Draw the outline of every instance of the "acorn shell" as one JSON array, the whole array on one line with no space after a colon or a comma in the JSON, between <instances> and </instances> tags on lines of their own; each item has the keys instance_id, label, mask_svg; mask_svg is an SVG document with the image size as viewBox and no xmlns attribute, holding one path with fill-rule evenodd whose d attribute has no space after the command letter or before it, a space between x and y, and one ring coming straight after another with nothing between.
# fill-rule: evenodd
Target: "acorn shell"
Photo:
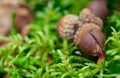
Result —
<instances>
[{"instance_id":1,"label":"acorn shell","mask_svg":"<svg viewBox=\"0 0 120 78\"><path fill-rule=\"evenodd\" d=\"M76 46L82 51L82 53L88 56L97 56L98 55L98 51L101 49L104 50L105 37L100 28L96 25L92 23L87 23L89 24L84 24L81 29L80 27L79 29L76 33L74 37L74 41Z\"/></svg>"},{"instance_id":2,"label":"acorn shell","mask_svg":"<svg viewBox=\"0 0 120 78\"><path fill-rule=\"evenodd\" d=\"M105 21L107 17L108 12L105 0L94 0L92 1L88 4L86 8L90 9L92 13L96 15L97 17L101 18L101 20Z\"/></svg>"},{"instance_id":3,"label":"acorn shell","mask_svg":"<svg viewBox=\"0 0 120 78\"><path fill-rule=\"evenodd\" d=\"M75 34L77 30L82 24L78 19L78 16L77 16L73 14L70 14L66 15L59 20L57 24L57 31L61 38L71 40L74 38L74 34Z\"/></svg>"}]
</instances>

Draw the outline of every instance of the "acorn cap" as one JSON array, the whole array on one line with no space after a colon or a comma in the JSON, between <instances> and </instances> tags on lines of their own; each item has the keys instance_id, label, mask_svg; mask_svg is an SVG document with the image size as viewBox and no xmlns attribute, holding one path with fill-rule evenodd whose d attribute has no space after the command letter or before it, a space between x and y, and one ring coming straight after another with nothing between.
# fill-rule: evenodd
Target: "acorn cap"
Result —
<instances>
[{"instance_id":1,"label":"acorn cap","mask_svg":"<svg viewBox=\"0 0 120 78\"><path fill-rule=\"evenodd\" d=\"M93 14L89 9L86 8L82 10L80 14L79 20L82 21L83 24L88 23L93 23L97 25L102 29L103 25L103 21L98 17Z\"/></svg>"},{"instance_id":2,"label":"acorn cap","mask_svg":"<svg viewBox=\"0 0 120 78\"><path fill-rule=\"evenodd\" d=\"M74 37L74 41L76 45L77 46L78 46L84 36L92 30L94 29L101 30L98 26L93 23L86 23L88 24L84 24L81 28L79 28Z\"/></svg>"},{"instance_id":3,"label":"acorn cap","mask_svg":"<svg viewBox=\"0 0 120 78\"><path fill-rule=\"evenodd\" d=\"M75 45L79 48L81 48L79 49L83 52L82 53L88 56L98 56L98 52L101 50L104 50L105 37L100 28L96 25L92 23L87 23L89 24L83 24L85 25L81 27L83 28L79 28L79 29L76 33L75 37L74 35L74 39Z\"/></svg>"},{"instance_id":4,"label":"acorn cap","mask_svg":"<svg viewBox=\"0 0 120 78\"><path fill-rule=\"evenodd\" d=\"M69 14L67 15L66 15L59 20L57 24L57 31L61 38L70 40L74 38L74 35L79 27L81 26L81 22L79 22L78 18L79 17L73 14Z\"/></svg>"}]
</instances>

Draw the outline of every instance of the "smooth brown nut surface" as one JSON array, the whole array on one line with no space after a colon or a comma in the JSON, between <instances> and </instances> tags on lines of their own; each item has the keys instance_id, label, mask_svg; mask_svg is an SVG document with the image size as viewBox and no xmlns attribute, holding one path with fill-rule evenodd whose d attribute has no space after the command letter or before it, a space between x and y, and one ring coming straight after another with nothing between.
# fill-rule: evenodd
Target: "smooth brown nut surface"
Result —
<instances>
[{"instance_id":1,"label":"smooth brown nut surface","mask_svg":"<svg viewBox=\"0 0 120 78\"><path fill-rule=\"evenodd\" d=\"M74 41L76 45L83 53L84 54L88 56L97 56L98 54L99 49L103 49L104 50L105 37L101 30L99 29L97 25L89 23L88 24L84 24L86 25L81 27L83 28L79 28L79 29L76 33L74 40ZM88 32L83 32L86 31ZM89 27L91 28L88 28Z\"/></svg>"},{"instance_id":2,"label":"smooth brown nut surface","mask_svg":"<svg viewBox=\"0 0 120 78\"><path fill-rule=\"evenodd\" d=\"M100 18L104 21L106 20L107 16L107 9L106 2L103 0L94 0L92 1L88 4L86 8L90 9L92 13L96 15L96 16Z\"/></svg>"},{"instance_id":3,"label":"smooth brown nut surface","mask_svg":"<svg viewBox=\"0 0 120 78\"><path fill-rule=\"evenodd\" d=\"M94 30L89 33L94 37L94 38L100 47L100 48L104 50L105 46L104 46L106 39L103 33L102 32L102 31L94 29Z\"/></svg>"},{"instance_id":4,"label":"smooth brown nut surface","mask_svg":"<svg viewBox=\"0 0 120 78\"><path fill-rule=\"evenodd\" d=\"M65 16L60 19L57 24L57 31L61 38L70 40L74 38L74 35L79 27L81 26L81 22L79 22L78 18L79 17L73 14L69 14Z\"/></svg>"},{"instance_id":5,"label":"smooth brown nut surface","mask_svg":"<svg viewBox=\"0 0 120 78\"><path fill-rule=\"evenodd\" d=\"M79 21L80 21L84 24L89 23L93 23L97 25L102 29L103 25L103 23L101 19L93 14L89 9L86 8L82 10L80 14Z\"/></svg>"},{"instance_id":6,"label":"smooth brown nut surface","mask_svg":"<svg viewBox=\"0 0 120 78\"><path fill-rule=\"evenodd\" d=\"M80 41L79 46L80 50L84 53L83 54L90 56L97 56L99 54L96 52L97 48L97 44L92 36L88 33L83 37L83 38L81 42Z\"/></svg>"}]
</instances>

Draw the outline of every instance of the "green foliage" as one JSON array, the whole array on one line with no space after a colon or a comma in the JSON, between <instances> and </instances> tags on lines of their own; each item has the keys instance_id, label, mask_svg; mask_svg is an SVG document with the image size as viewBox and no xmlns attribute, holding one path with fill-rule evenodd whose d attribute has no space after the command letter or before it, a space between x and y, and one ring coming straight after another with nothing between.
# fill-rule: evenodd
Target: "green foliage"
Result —
<instances>
[{"instance_id":1,"label":"green foliage","mask_svg":"<svg viewBox=\"0 0 120 78\"><path fill-rule=\"evenodd\" d=\"M111 78L117 76L120 72L120 20L120 15L118 11L117 13L117 9L113 14L113 15L109 16L108 19L106 26L103 31L108 38L106 42L105 59L105 63L101 65L97 65L92 59L81 54L81 52L75 47L74 43L71 42L71 43L66 40L62 40L58 35L56 31L56 24L59 19L60 18L64 15L70 13L79 14L79 13L83 7L84 9L85 5L90 1L88 0L77 0L79 1L73 0L56 0L45 2L43 2L39 0L25 0L30 3L35 3L33 7L31 7L31 11L33 12L35 17L32 24L29 25L31 31L28 36L27 36L23 38L17 33L15 27L11 32L11 33L9 37L0 37L0 40L9 40L9 44L7 46L0 48L0 73L5 73L9 74L10 78L90 78L103 78L103 77L107 78ZM112 1L115 3L117 2ZM112 3L111 6L113 6Z\"/></svg>"}]
</instances>

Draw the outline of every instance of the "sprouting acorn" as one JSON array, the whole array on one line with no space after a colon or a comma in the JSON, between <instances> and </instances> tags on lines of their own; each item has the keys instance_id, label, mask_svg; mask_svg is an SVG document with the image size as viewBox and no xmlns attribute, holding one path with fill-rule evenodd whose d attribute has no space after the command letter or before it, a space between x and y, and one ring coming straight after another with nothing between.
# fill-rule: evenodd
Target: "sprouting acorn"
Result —
<instances>
[{"instance_id":1,"label":"sprouting acorn","mask_svg":"<svg viewBox=\"0 0 120 78\"><path fill-rule=\"evenodd\" d=\"M90 9L92 13L98 17L102 20L105 21L107 17L108 9L107 11L106 1L104 0L93 0L89 3L88 4L86 8Z\"/></svg>"},{"instance_id":2,"label":"sprouting acorn","mask_svg":"<svg viewBox=\"0 0 120 78\"><path fill-rule=\"evenodd\" d=\"M92 11L86 8L82 10L79 17L79 21L83 22L82 23L82 26L77 30L75 35L74 38L75 45L84 53L82 54L86 54L85 55L94 57L99 56L99 61L97 62L99 62L104 59L104 52L105 44L104 46L106 39L103 33L102 32L103 24L103 20L102 20L97 16L91 12Z\"/></svg>"},{"instance_id":3,"label":"sprouting acorn","mask_svg":"<svg viewBox=\"0 0 120 78\"><path fill-rule=\"evenodd\" d=\"M76 15L72 14L67 14L69 15L66 15L59 20L57 24L57 31L61 38L71 40L74 38L74 35L79 27L81 26L81 23L78 19L80 18Z\"/></svg>"},{"instance_id":4,"label":"sprouting acorn","mask_svg":"<svg viewBox=\"0 0 120 78\"><path fill-rule=\"evenodd\" d=\"M76 46L79 48L80 48L80 49L83 53L84 54L88 56L94 56L92 57L97 56L98 56L99 49L100 50L104 50L105 37L101 30L99 26L93 23L88 23L86 24L85 24L80 28L79 29L76 33L74 37L74 41Z\"/></svg>"}]
</instances>

